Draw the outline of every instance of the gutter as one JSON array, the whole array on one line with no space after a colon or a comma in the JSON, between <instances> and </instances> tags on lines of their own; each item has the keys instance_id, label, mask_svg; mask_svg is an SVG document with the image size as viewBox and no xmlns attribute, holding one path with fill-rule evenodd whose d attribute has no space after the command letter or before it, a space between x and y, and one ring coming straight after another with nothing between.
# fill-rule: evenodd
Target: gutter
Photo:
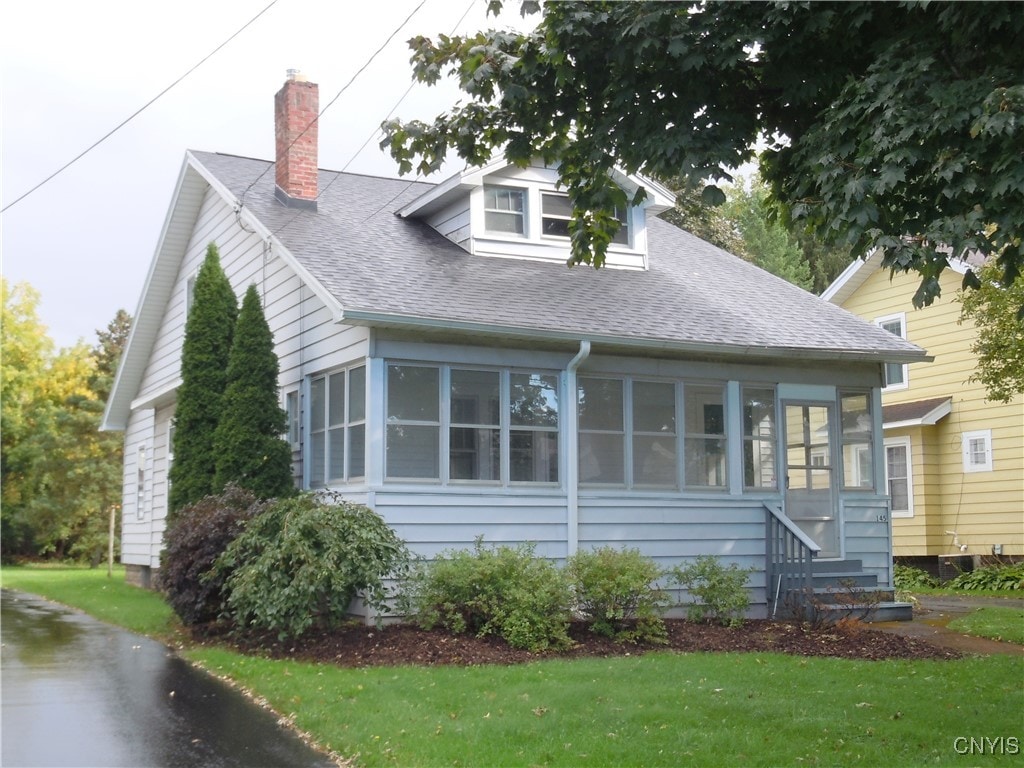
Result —
<instances>
[{"instance_id":1,"label":"gutter","mask_svg":"<svg viewBox=\"0 0 1024 768\"><path fill-rule=\"evenodd\" d=\"M566 442L567 468L566 486L567 490L567 557L572 557L578 550L578 526L579 522L578 505L579 474L578 413L575 401L575 394L577 390L577 371L590 354L592 343L588 340L581 340L579 351L566 367L566 392L567 438Z\"/></svg>"}]
</instances>

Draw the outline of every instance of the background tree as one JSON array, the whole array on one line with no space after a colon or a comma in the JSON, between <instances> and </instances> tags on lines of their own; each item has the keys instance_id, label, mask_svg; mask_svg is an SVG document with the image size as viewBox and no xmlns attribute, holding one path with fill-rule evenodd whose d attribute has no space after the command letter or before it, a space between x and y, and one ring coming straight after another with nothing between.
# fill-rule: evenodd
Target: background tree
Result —
<instances>
[{"instance_id":1,"label":"background tree","mask_svg":"<svg viewBox=\"0 0 1024 768\"><path fill-rule=\"evenodd\" d=\"M214 447L214 436L221 410L221 402L227 381L227 367L237 315L237 299L221 266L217 246L211 242L194 284L194 298L185 327L181 367L182 383L178 390L173 443L174 461L170 468L169 511L171 518L179 508L215 493L216 454Z\"/></svg>"},{"instance_id":2,"label":"background tree","mask_svg":"<svg viewBox=\"0 0 1024 768\"><path fill-rule=\"evenodd\" d=\"M756 179L742 180L727 188L727 202L723 207L725 216L735 227L741 238L740 255L761 268L809 291L814 287L810 266L805 259L803 250L782 224L770 216L767 207L767 189Z\"/></svg>"},{"instance_id":3,"label":"background tree","mask_svg":"<svg viewBox=\"0 0 1024 768\"><path fill-rule=\"evenodd\" d=\"M962 305L960 322L972 321L979 333L972 345L972 351L977 357L977 369L970 379L984 384L987 391L987 399L1007 403L1024 392L1024 327L1014 316L1015 307L1024 306L1024 280L1018 280L1008 290L999 285L999 269L990 262L982 268L979 275L980 287L975 290L961 293L959 299Z\"/></svg>"},{"instance_id":4,"label":"background tree","mask_svg":"<svg viewBox=\"0 0 1024 768\"><path fill-rule=\"evenodd\" d=\"M728 217L721 206L712 205L705 201L702 192L706 184L700 183L696 188L689 186L684 179L676 178L665 181L677 198L673 208L661 214L661 218L733 254L740 254L743 244L735 225Z\"/></svg>"},{"instance_id":5,"label":"background tree","mask_svg":"<svg viewBox=\"0 0 1024 768\"><path fill-rule=\"evenodd\" d=\"M254 285L250 285L245 294L238 317L227 367L227 383L221 405L221 413L214 437L216 464L214 487L217 493L231 483L252 492L260 499L288 496L296 493L291 468L291 447L282 437L287 427L287 415L280 406L278 384L279 362L274 349L272 334L265 318L259 293Z\"/></svg>"},{"instance_id":6,"label":"background tree","mask_svg":"<svg viewBox=\"0 0 1024 768\"><path fill-rule=\"evenodd\" d=\"M729 171L752 159L758 139L770 142L757 160L786 221L861 255L880 248L884 267L921 274L915 305L929 304L939 293L938 277L950 257L976 252L997 260L1003 285L1012 284L1024 262L1024 77L1019 40L1024 39L1024 15L1014 3L908 3L546 2L538 28L527 34L500 31L411 41L415 78L428 84L451 72L469 98L431 122L386 122L384 142L403 170L435 171L449 150L477 166L501 148L509 161L521 164L536 156L555 163L575 210L570 230L574 263L602 264L608 243L619 225L612 211L629 201L608 175L613 166L662 178L681 176L695 185L704 179L730 178ZM708 202L725 202L722 191L710 184L701 193ZM539 3L523 3L524 13L539 11ZM971 273L964 285L977 284Z\"/></svg>"},{"instance_id":7,"label":"background tree","mask_svg":"<svg viewBox=\"0 0 1024 768\"><path fill-rule=\"evenodd\" d=\"M73 557L97 562L106 549L110 508L119 505L121 494L121 436L98 431L109 385L118 356L117 342L111 339L105 355L81 343L57 352L37 316L38 294L28 285L18 285L11 289L3 282L2 416L0 458L2 465L2 544L4 557L23 556ZM126 324L129 316L121 310L117 317Z\"/></svg>"}]
</instances>

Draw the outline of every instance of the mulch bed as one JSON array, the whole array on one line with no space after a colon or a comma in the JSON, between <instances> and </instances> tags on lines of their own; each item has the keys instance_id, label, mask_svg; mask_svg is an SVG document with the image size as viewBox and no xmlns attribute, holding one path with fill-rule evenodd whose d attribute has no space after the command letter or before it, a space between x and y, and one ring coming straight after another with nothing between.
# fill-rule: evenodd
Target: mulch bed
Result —
<instances>
[{"instance_id":1,"label":"mulch bed","mask_svg":"<svg viewBox=\"0 0 1024 768\"><path fill-rule=\"evenodd\" d=\"M513 648L499 638L449 634L443 630L428 631L405 623L378 628L352 623L330 632L311 632L299 639L282 642L270 635L234 643L240 651L276 658L286 658L352 667L414 665L418 666L516 664L547 658L609 657L641 654L648 651L705 652L771 652L807 656L871 660L896 659L960 659L959 652L855 623L837 627L813 627L807 624L749 619L737 628L672 619L666 621L669 642L665 645L643 645L616 642L590 632L585 624L573 624L570 633L575 645L567 651L535 653ZM196 639L217 637L216 629L195 630Z\"/></svg>"}]
</instances>

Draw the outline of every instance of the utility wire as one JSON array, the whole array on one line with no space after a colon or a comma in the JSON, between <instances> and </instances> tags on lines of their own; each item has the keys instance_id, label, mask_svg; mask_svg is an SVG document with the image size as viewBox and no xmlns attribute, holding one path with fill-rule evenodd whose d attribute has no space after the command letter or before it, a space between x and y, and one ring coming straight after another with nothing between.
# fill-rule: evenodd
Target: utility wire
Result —
<instances>
[{"instance_id":1,"label":"utility wire","mask_svg":"<svg viewBox=\"0 0 1024 768\"><path fill-rule=\"evenodd\" d=\"M317 201L330 188L351 165L369 144L381 131L378 126L367 138L351 157L325 186L317 192ZM417 173L400 192L373 213L366 217L364 221L375 216L405 193L414 184L418 182L421 174ZM385 116L383 120L388 120L397 110L416 85L414 80ZM459 19L452 28L450 35L454 35L456 31L468 15L476 3L476 0L470 0L469 4ZM288 227L302 214L301 209L290 219L272 232L275 236ZM419 8L418 6L402 25L408 22ZM246 192L261 178L263 174L247 188ZM398 28L389 39L393 38L402 27ZM269 167L264 170L264 174L268 171Z\"/></svg>"},{"instance_id":2,"label":"utility wire","mask_svg":"<svg viewBox=\"0 0 1024 768\"><path fill-rule=\"evenodd\" d=\"M5 212L49 182L92 151L116 133L182 81L223 48L276 4L279 0L273 0L244 25L187 71L132 114L95 142L71 160L10 203L0 209L0 213Z\"/></svg>"},{"instance_id":3,"label":"utility wire","mask_svg":"<svg viewBox=\"0 0 1024 768\"><path fill-rule=\"evenodd\" d=\"M326 112L345 92L354 82L372 63L376 58L390 43L394 38L423 6L427 0L421 0L418 4L400 25L395 28L387 38L342 87L328 103L321 109L317 115L295 138L288 146L286 150L291 149L320 119ZM239 206L244 205L245 198L248 193L269 171L273 164L266 167L245 189L239 199Z\"/></svg>"}]
</instances>

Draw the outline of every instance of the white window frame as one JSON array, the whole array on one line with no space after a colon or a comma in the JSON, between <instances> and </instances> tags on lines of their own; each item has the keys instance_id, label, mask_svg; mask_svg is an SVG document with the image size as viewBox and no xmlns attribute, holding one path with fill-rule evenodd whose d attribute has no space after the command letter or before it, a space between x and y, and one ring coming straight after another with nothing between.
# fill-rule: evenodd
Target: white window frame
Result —
<instances>
[{"instance_id":1,"label":"white window frame","mask_svg":"<svg viewBox=\"0 0 1024 768\"><path fill-rule=\"evenodd\" d=\"M907 334L906 312L901 312L879 317L873 321L876 325L892 333L892 331L884 327L890 325L899 322L900 332L892 334L906 340ZM885 385L882 389L882 392L893 392L907 389L909 386L909 367L907 363L902 364L886 363L886 368L891 365L900 366L902 379L899 383L889 384L887 376Z\"/></svg>"},{"instance_id":2,"label":"white window frame","mask_svg":"<svg viewBox=\"0 0 1024 768\"><path fill-rule=\"evenodd\" d=\"M541 222L540 231L542 238L552 238L560 240L567 240L570 236L564 235L546 234L544 230L544 220L549 219L570 222L571 214L567 216L560 214L546 212L544 203L547 198L559 198L568 201L568 195L554 191L540 190L540 218ZM610 241L610 245L615 245L627 248L632 248L630 220L630 207L623 210L616 207L614 213L621 225L614 238Z\"/></svg>"},{"instance_id":3,"label":"white window frame","mask_svg":"<svg viewBox=\"0 0 1024 768\"><path fill-rule=\"evenodd\" d=\"M912 442L909 436L884 438L883 443L885 454L885 488L891 504L890 481L888 454L889 448L903 448L906 457L908 509L904 510L891 509L891 517L896 518L914 518L914 497L912 451Z\"/></svg>"},{"instance_id":4,"label":"white window frame","mask_svg":"<svg viewBox=\"0 0 1024 768\"><path fill-rule=\"evenodd\" d=\"M993 468L992 434L990 429L962 432L962 460L964 473L991 472ZM972 451L972 444L980 440L984 450L984 461L980 462L975 461Z\"/></svg>"},{"instance_id":5,"label":"white window frame","mask_svg":"<svg viewBox=\"0 0 1024 768\"><path fill-rule=\"evenodd\" d=\"M531 236L529 190L524 187L510 185L492 184L485 184L483 190L484 230L490 235L520 239L527 239ZM487 202L488 193L491 189L518 194L522 202L522 211L515 211L488 207ZM517 215L522 223L522 232L517 232L488 228L487 223L487 216L491 213L506 215Z\"/></svg>"}]
</instances>

